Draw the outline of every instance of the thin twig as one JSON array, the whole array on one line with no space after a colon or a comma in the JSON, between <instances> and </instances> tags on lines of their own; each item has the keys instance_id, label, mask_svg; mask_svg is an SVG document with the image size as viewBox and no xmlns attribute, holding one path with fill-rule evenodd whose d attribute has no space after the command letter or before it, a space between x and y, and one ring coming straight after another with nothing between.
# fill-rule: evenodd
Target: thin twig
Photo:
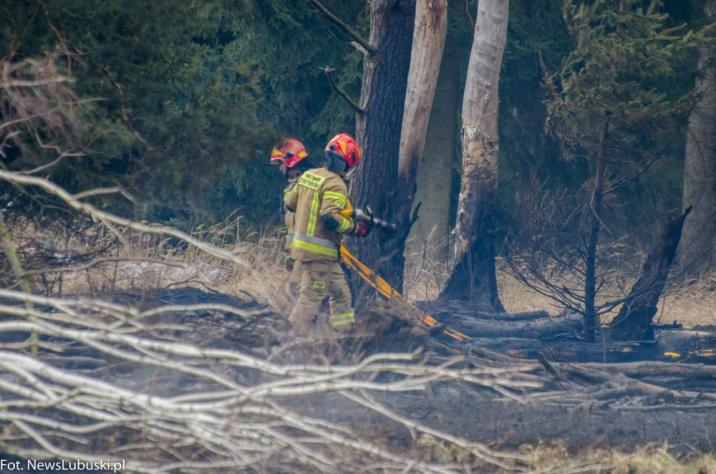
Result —
<instances>
[{"instance_id":1,"label":"thin twig","mask_svg":"<svg viewBox=\"0 0 716 474\"><path fill-rule=\"evenodd\" d=\"M339 87L335 79L334 73L335 69L328 67L321 68L325 74L330 86L339 96L343 98L354 111L360 114L365 114L365 109L361 107L344 91Z\"/></svg>"},{"instance_id":2,"label":"thin twig","mask_svg":"<svg viewBox=\"0 0 716 474\"><path fill-rule=\"evenodd\" d=\"M345 33L354 41L360 45L365 51L372 55L376 53L377 49L360 35L355 30L335 15L321 3L317 0L308 0L310 4L317 8L323 16L324 16L332 22Z\"/></svg>"}]
</instances>

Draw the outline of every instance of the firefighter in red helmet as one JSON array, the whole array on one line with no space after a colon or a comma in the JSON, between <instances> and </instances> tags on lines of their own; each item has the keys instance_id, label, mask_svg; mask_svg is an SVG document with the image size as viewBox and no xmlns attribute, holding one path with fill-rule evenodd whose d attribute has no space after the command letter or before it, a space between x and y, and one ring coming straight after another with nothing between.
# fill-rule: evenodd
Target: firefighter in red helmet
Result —
<instances>
[{"instance_id":1,"label":"firefighter in red helmet","mask_svg":"<svg viewBox=\"0 0 716 474\"><path fill-rule=\"evenodd\" d=\"M284 195L287 210L295 212L294 234L291 243L291 255L301 266L298 299L289 317L296 333L305 336L311 333L314 318L318 313L323 300L329 299L331 327L335 330L349 328L355 321L350 290L342 267L339 261L339 247L343 236L348 234L365 237L371 229L367 222L357 222L340 214L349 215L352 208L348 195L346 179L360 162L360 150L357 143L350 135L342 133L332 138L325 148L325 167L305 171L297 181L296 185Z\"/></svg>"},{"instance_id":2,"label":"firefighter in red helmet","mask_svg":"<svg viewBox=\"0 0 716 474\"><path fill-rule=\"evenodd\" d=\"M284 190L284 196L295 186L301 174L308 169L318 166L311 157L303 143L297 139L293 138L285 138L278 146L273 148L270 159L270 163L279 167L280 172L287 180L287 185ZM300 271L290 254L291 242L294 231L294 227L295 213L282 206L282 211L285 225L287 230L285 242L286 255L284 260L286 268L290 273L289 283L289 287L294 294L298 291L298 279L300 275Z\"/></svg>"}]
</instances>

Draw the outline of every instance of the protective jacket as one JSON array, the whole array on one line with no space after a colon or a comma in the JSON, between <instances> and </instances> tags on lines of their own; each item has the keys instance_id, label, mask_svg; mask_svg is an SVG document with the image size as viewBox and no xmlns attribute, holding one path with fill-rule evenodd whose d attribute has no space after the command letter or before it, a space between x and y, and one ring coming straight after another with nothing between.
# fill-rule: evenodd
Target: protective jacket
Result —
<instances>
[{"instance_id":1,"label":"protective jacket","mask_svg":"<svg viewBox=\"0 0 716 474\"><path fill-rule=\"evenodd\" d=\"M291 243L295 229L295 212L288 209L284 206L282 207L284 222L286 228L285 247L287 252L290 252L291 247ZM298 178L293 179L289 179L288 183L284 190L283 195L285 196L297 185Z\"/></svg>"},{"instance_id":2,"label":"protective jacket","mask_svg":"<svg viewBox=\"0 0 716 474\"><path fill-rule=\"evenodd\" d=\"M341 216L340 211L352 210L345 181L337 174L325 168L314 168L303 173L294 187L286 191L284 202L287 210L296 212L293 237L291 241L291 254L299 262L327 260L337 261L339 256L339 246L343 235L354 230L355 225L352 219ZM327 226L328 221L331 225Z\"/></svg>"}]
</instances>

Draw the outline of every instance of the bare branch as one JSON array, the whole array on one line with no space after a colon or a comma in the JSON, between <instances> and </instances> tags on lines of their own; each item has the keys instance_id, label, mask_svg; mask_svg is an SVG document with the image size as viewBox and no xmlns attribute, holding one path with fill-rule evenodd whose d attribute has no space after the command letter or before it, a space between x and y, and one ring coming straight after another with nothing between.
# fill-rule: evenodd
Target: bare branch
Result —
<instances>
[{"instance_id":1,"label":"bare branch","mask_svg":"<svg viewBox=\"0 0 716 474\"><path fill-rule=\"evenodd\" d=\"M107 187L105 188L96 188L78 193L74 194L73 197L78 200L81 200L90 197L94 196L111 194L122 193L121 188L117 187Z\"/></svg>"},{"instance_id":2,"label":"bare branch","mask_svg":"<svg viewBox=\"0 0 716 474\"><path fill-rule=\"evenodd\" d=\"M129 220L101 210L89 204L81 202L59 186L45 179L26 175L19 173L0 170L0 179L19 185L28 185L38 187L62 200L66 204L76 210L84 213L97 220L145 233L169 235L179 239L208 254L220 259L229 261L242 267L246 270L251 271L251 267L248 262L233 253L206 242L201 241L190 235L173 228L157 224L146 224Z\"/></svg>"},{"instance_id":3,"label":"bare branch","mask_svg":"<svg viewBox=\"0 0 716 474\"><path fill-rule=\"evenodd\" d=\"M141 322L179 311L203 309L233 311L224 305L167 306L146 311L100 300L52 298L0 290L0 297L20 302L30 301L43 308L54 308L55 312L0 304L0 314L27 319L0 322L0 333L37 331L58 341L71 341L93 350L92 360L104 368L103 358L117 358L137 368L154 367L183 380L169 392L136 387L133 380L107 372L96 378L85 372L61 368L66 356L57 356L55 363L19 354L0 350L0 368L14 377L0 377L0 419L12 423L18 430L0 433L0 445L5 451L21 454L31 451L46 456L91 460L120 426L136 442L122 445L121 457L126 459L126 469L141 472L167 472L200 466L219 473L280 451L274 461L294 472L312 468L349 470L373 462L393 472L411 464L413 473L453 473L452 465L414 459L411 453L361 436L352 429L324 417L285 406L282 400L328 393L363 392L354 409L364 408L391 415L366 397L368 392L397 392L421 390L432 382L453 380L500 390L542 387L541 378L530 373L540 367L533 364L504 365L466 364L463 356L436 362L415 360L418 354L375 354L354 365L281 364L264 361L250 354L166 340L167 331L190 331L180 326L169 327L162 333L161 324ZM496 451L393 415L393 420L470 451L480 461L507 468L530 462L526 457ZM177 449L198 454L189 461L173 454ZM158 460L155 447L165 446L168 459Z\"/></svg>"},{"instance_id":4,"label":"bare branch","mask_svg":"<svg viewBox=\"0 0 716 474\"><path fill-rule=\"evenodd\" d=\"M334 76L335 69L328 67L321 68L325 74L328 81L332 89L342 97L354 111L360 114L365 114L365 109L361 107L344 91L339 87L335 79L335 74Z\"/></svg>"},{"instance_id":5,"label":"bare branch","mask_svg":"<svg viewBox=\"0 0 716 474\"><path fill-rule=\"evenodd\" d=\"M48 85L61 83L72 82L71 78L63 76L50 77L52 78L33 80L17 80L17 79L0 82L0 88L5 89L16 87L25 87L29 88L46 86Z\"/></svg>"},{"instance_id":6,"label":"bare branch","mask_svg":"<svg viewBox=\"0 0 716 474\"><path fill-rule=\"evenodd\" d=\"M354 41L359 44L362 48L370 54L375 54L377 49L366 40L347 24L335 15L321 3L317 0L308 0L310 4L317 8L323 16L324 16L332 22L345 33Z\"/></svg>"},{"instance_id":7,"label":"bare branch","mask_svg":"<svg viewBox=\"0 0 716 474\"><path fill-rule=\"evenodd\" d=\"M23 173L28 174L35 174L46 170L54 166L59 163L66 158L71 157L80 157L85 156L84 153L77 152L73 153L69 152L62 152L57 158L50 162L27 171L23 171Z\"/></svg>"}]
</instances>

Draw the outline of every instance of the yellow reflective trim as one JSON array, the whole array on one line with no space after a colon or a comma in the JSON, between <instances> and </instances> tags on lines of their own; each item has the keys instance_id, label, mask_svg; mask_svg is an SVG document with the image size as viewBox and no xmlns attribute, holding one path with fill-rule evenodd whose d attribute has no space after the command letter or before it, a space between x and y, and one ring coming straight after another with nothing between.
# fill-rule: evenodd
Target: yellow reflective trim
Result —
<instances>
[{"instance_id":1,"label":"yellow reflective trim","mask_svg":"<svg viewBox=\"0 0 716 474\"><path fill-rule=\"evenodd\" d=\"M325 179L309 172L304 172L299 179L298 184L313 190L316 191L318 190Z\"/></svg>"},{"instance_id":2,"label":"yellow reflective trim","mask_svg":"<svg viewBox=\"0 0 716 474\"><path fill-rule=\"evenodd\" d=\"M312 202L310 210L309 217L306 234L311 237L315 235L320 205L320 199L318 191L313 191L313 195Z\"/></svg>"},{"instance_id":3,"label":"yellow reflective trim","mask_svg":"<svg viewBox=\"0 0 716 474\"><path fill-rule=\"evenodd\" d=\"M339 322L332 322L331 324L333 328L334 328L351 325L354 324L354 321L343 321Z\"/></svg>"},{"instance_id":4,"label":"yellow reflective trim","mask_svg":"<svg viewBox=\"0 0 716 474\"><path fill-rule=\"evenodd\" d=\"M338 250L335 248L331 248L318 244L303 241L296 237L294 237L291 244L293 248L297 248L318 254L338 258Z\"/></svg>"},{"instance_id":5,"label":"yellow reflective trim","mask_svg":"<svg viewBox=\"0 0 716 474\"><path fill-rule=\"evenodd\" d=\"M331 199L335 201L340 210L344 209L347 204L347 197L341 193L333 191L325 191L323 195L325 199Z\"/></svg>"},{"instance_id":6,"label":"yellow reflective trim","mask_svg":"<svg viewBox=\"0 0 716 474\"><path fill-rule=\"evenodd\" d=\"M354 312L347 312L349 313L336 314L331 316L331 323L332 327L336 327L341 326L353 324L355 323L355 317Z\"/></svg>"},{"instance_id":7,"label":"yellow reflective trim","mask_svg":"<svg viewBox=\"0 0 716 474\"><path fill-rule=\"evenodd\" d=\"M326 284L324 281L320 280L315 280L312 286L315 289L324 289L326 288Z\"/></svg>"},{"instance_id":8,"label":"yellow reflective trim","mask_svg":"<svg viewBox=\"0 0 716 474\"><path fill-rule=\"evenodd\" d=\"M351 223L349 220L342 218L337 229L338 234L339 233L343 233L347 232L350 228L351 227Z\"/></svg>"},{"instance_id":9,"label":"yellow reflective trim","mask_svg":"<svg viewBox=\"0 0 716 474\"><path fill-rule=\"evenodd\" d=\"M354 320L355 318L355 314L352 310L351 312L341 313L335 314L330 317L335 320L347 319Z\"/></svg>"}]
</instances>

